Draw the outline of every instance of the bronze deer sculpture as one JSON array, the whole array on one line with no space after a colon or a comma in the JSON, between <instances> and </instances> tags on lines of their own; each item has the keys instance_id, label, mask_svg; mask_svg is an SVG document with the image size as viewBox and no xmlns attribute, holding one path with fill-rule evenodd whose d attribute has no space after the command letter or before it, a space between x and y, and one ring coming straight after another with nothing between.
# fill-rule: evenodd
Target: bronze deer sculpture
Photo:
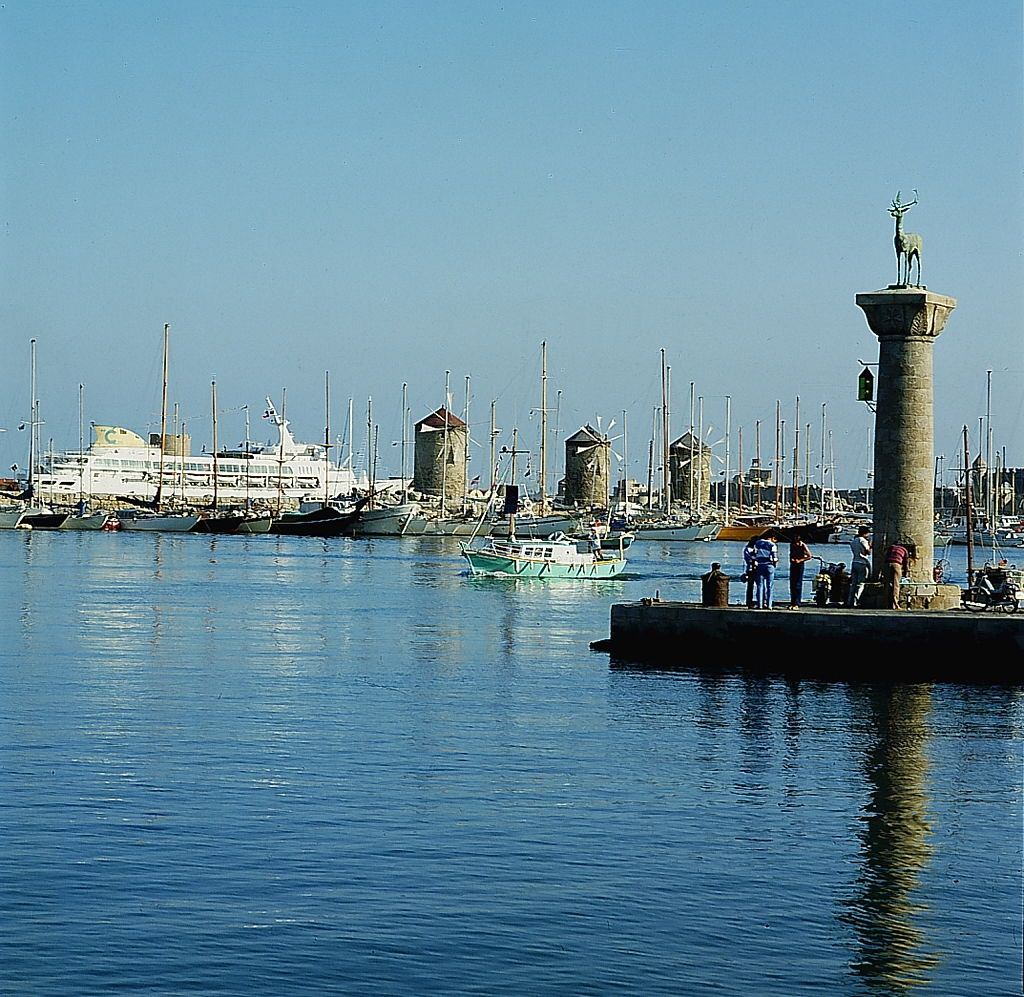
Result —
<instances>
[{"instance_id":1,"label":"bronze deer sculpture","mask_svg":"<svg viewBox=\"0 0 1024 997\"><path fill-rule=\"evenodd\" d=\"M897 259L897 285L909 286L912 261L916 258L917 266L917 286L921 285L921 261L922 239L920 235L915 233L905 233L902 228L902 218L912 205L917 204L917 199L906 203L900 202L900 192L898 192L889 211L895 219L895 235L894 242Z\"/></svg>"}]
</instances>

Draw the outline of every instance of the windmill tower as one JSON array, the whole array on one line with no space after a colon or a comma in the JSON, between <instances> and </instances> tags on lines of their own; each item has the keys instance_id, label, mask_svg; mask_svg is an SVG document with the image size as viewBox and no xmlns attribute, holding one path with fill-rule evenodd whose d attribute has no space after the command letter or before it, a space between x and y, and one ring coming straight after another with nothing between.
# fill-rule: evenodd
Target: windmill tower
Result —
<instances>
[{"instance_id":1,"label":"windmill tower","mask_svg":"<svg viewBox=\"0 0 1024 997\"><path fill-rule=\"evenodd\" d=\"M466 450L468 439L468 430L465 422L442 406L415 424L414 473L413 488L422 494L440 497L443 483L446 503L461 501L465 489Z\"/></svg>"},{"instance_id":2,"label":"windmill tower","mask_svg":"<svg viewBox=\"0 0 1024 997\"><path fill-rule=\"evenodd\" d=\"M709 504L712 478L712 448L700 441L698 435L687 432L670 445L671 488L673 496L692 509Z\"/></svg>"},{"instance_id":3,"label":"windmill tower","mask_svg":"<svg viewBox=\"0 0 1024 997\"><path fill-rule=\"evenodd\" d=\"M588 424L565 440L565 501L567 505L607 507L609 499L609 484L611 444L608 438Z\"/></svg>"}]
</instances>

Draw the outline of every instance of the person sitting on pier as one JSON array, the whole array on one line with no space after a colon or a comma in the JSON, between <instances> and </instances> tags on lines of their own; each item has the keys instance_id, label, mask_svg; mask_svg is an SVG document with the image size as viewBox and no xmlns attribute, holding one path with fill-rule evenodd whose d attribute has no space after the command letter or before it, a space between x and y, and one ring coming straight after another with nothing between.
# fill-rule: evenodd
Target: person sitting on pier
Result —
<instances>
[{"instance_id":1,"label":"person sitting on pier","mask_svg":"<svg viewBox=\"0 0 1024 997\"><path fill-rule=\"evenodd\" d=\"M857 535L850 543L852 558L849 590L846 603L847 607L857 607L870 571L870 565L871 542L868 537L870 526L862 525L858 528Z\"/></svg>"}]
</instances>

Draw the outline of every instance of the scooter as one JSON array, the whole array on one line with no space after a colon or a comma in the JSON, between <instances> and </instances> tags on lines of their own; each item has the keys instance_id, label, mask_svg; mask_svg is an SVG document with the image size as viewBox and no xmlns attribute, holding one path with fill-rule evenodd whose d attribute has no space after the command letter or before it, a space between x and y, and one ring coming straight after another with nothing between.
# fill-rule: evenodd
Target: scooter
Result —
<instances>
[{"instance_id":1,"label":"scooter","mask_svg":"<svg viewBox=\"0 0 1024 997\"><path fill-rule=\"evenodd\" d=\"M1019 586L1021 572L1016 570L1016 565L995 565L987 564L976 572L972 583L967 589L963 590L961 603L964 609L973 612L981 612L990 609L1015 614L1023 597L1024 593Z\"/></svg>"},{"instance_id":2,"label":"scooter","mask_svg":"<svg viewBox=\"0 0 1024 997\"><path fill-rule=\"evenodd\" d=\"M845 605L850 585L850 576L846 569L845 563L826 562L819 557L820 568L814 582L814 602L819 607Z\"/></svg>"}]
</instances>

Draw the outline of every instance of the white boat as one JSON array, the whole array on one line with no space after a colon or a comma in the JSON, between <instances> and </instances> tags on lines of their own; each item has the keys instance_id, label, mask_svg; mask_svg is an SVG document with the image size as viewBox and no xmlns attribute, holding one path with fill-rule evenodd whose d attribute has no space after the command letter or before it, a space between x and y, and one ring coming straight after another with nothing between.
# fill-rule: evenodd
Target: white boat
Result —
<instances>
[{"instance_id":1,"label":"white boat","mask_svg":"<svg viewBox=\"0 0 1024 997\"><path fill-rule=\"evenodd\" d=\"M116 514L122 530L133 531L190 532L199 522L201 517L197 514L156 512L138 509L121 509Z\"/></svg>"},{"instance_id":2,"label":"white boat","mask_svg":"<svg viewBox=\"0 0 1024 997\"><path fill-rule=\"evenodd\" d=\"M491 536L479 545L463 544L462 555L468 562L472 574L537 579L604 579L616 577L624 570L626 563L626 550L632 538L629 534L621 534L615 542L602 542L592 539L576 539L557 534L544 539L519 538L513 535L502 538Z\"/></svg>"},{"instance_id":3,"label":"white boat","mask_svg":"<svg viewBox=\"0 0 1024 997\"><path fill-rule=\"evenodd\" d=\"M6 507L0 509L0 529L15 529L19 527L25 515L25 509L22 507Z\"/></svg>"},{"instance_id":4,"label":"white boat","mask_svg":"<svg viewBox=\"0 0 1024 997\"><path fill-rule=\"evenodd\" d=\"M54 454L37 476L36 490L54 501L74 502L81 492L115 501L126 499L155 500L161 482L163 495L185 504L209 504L216 488L220 501L266 505L314 499L325 494L348 494L361 484L349 466L331 462L323 445L296 442L287 421L279 414L268 397L265 417L277 428L278 440L264 444L240 444L238 448L213 453L189 454L187 436L170 437L161 461L160 434L151 434L148 443L135 432L118 426L94 425L92 442L86 450Z\"/></svg>"},{"instance_id":5,"label":"white boat","mask_svg":"<svg viewBox=\"0 0 1024 997\"><path fill-rule=\"evenodd\" d=\"M394 505L371 509L363 509L352 528L354 537L385 536L406 536L411 523L420 514L421 506L414 502L402 502Z\"/></svg>"},{"instance_id":6,"label":"white boat","mask_svg":"<svg viewBox=\"0 0 1024 997\"><path fill-rule=\"evenodd\" d=\"M602 542L597 532L585 538L569 537L559 532L545 538L518 537L516 533L516 509L509 509L505 537L491 535L484 538L474 538L461 544L461 556L466 560L473 575L537 579L609 579L621 574L626 564L626 550L634 537L628 533L619 534L614 541ZM511 454L510 480L515 481L515 458L517 451L517 431L513 430ZM488 515L485 511L481 526Z\"/></svg>"}]
</instances>

